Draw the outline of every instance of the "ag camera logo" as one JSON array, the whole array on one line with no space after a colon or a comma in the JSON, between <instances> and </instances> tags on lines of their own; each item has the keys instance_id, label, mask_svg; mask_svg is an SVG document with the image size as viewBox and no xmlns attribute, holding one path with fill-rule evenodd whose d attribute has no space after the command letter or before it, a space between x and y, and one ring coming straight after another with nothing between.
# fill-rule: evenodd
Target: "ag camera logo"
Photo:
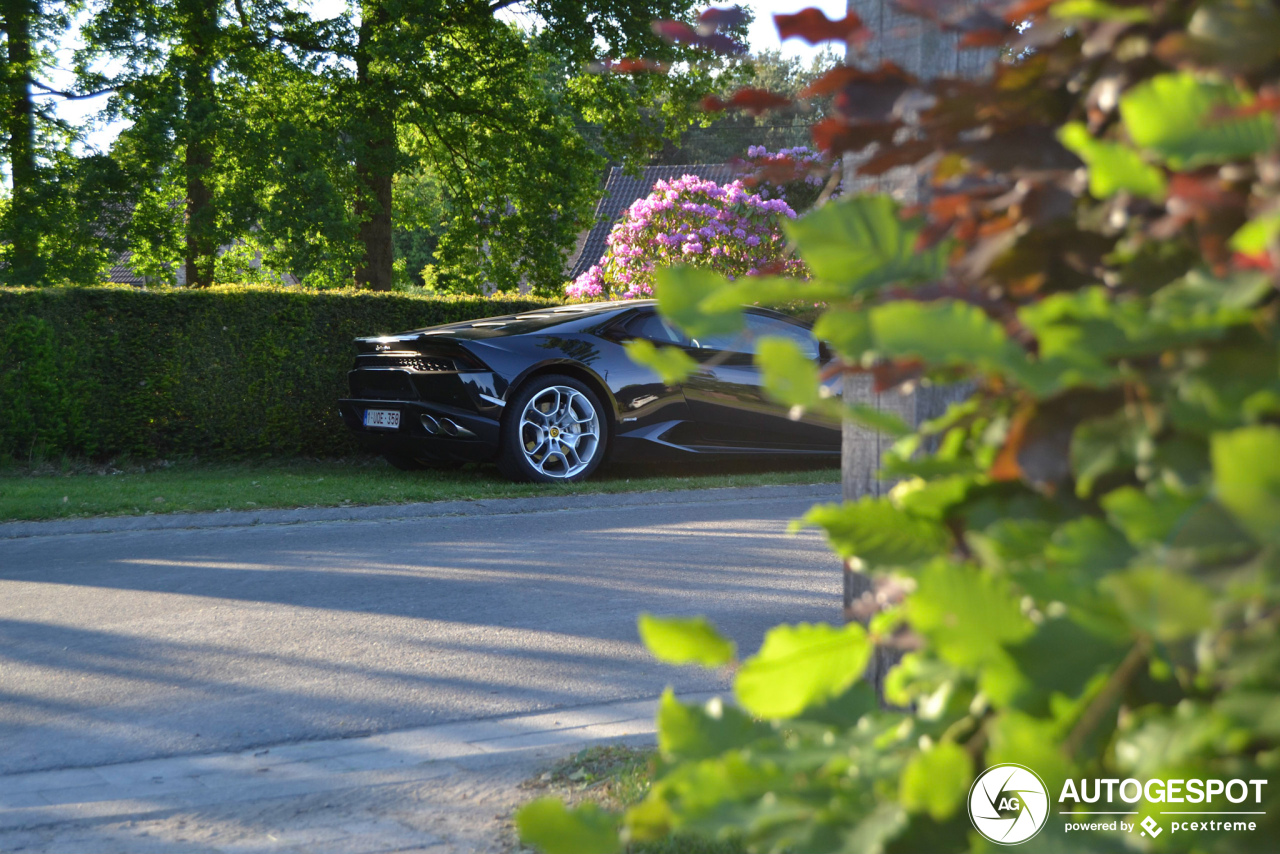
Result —
<instances>
[{"instance_id":1,"label":"ag camera logo","mask_svg":"<svg viewBox=\"0 0 1280 854\"><path fill-rule=\"evenodd\" d=\"M975 781L970 791L968 805L971 821L976 830L989 841L1004 845L1014 845L1022 843L1036 836L1047 822L1050 810L1050 801L1045 783L1035 772L1024 766L1010 763L993 766L981 774Z\"/></svg>"}]
</instances>

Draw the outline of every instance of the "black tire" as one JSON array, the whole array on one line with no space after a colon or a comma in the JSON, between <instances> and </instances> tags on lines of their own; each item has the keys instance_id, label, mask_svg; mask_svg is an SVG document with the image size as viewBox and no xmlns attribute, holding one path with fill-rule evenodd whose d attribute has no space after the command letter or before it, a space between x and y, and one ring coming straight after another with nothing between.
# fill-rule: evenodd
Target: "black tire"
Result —
<instances>
[{"instance_id":1,"label":"black tire","mask_svg":"<svg viewBox=\"0 0 1280 854\"><path fill-rule=\"evenodd\" d=\"M512 480L551 483L577 482L591 476L603 461L608 447L609 425L607 413L596 392L579 380L563 375L549 374L533 378L522 385L506 407L502 426L498 464L500 471ZM553 401L559 408L551 409Z\"/></svg>"},{"instance_id":2,"label":"black tire","mask_svg":"<svg viewBox=\"0 0 1280 854\"><path fill-rule=\"evenodd\" d=\"M441 470L453 470L461 467L464 463L458 460L412 456L404 453L387 451L383 453L384 459L395 468L404 471Z\"/></svg>"}]
</instances>

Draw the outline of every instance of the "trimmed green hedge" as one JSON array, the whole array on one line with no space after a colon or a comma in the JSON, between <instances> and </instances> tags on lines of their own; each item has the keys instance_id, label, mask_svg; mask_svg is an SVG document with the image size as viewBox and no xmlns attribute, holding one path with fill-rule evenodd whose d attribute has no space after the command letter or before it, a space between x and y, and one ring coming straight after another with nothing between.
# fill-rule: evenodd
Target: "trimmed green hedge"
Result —
<instances>
[{"instance_id":1,"label":"trimmed green hedge","mask_svg":"<svg viewBox=\"0 0 1280 854\"><path fill-rule=\"evenodd\" d=\"M103 457L127 454L148 457L172 455L231 456L261 453L323 455L349 453L355 446L337 414L336 400L346 393L346 376L355 355L352 338L528 310L553 303L548 300L507 295L431 297L351 291L313 291L271 286L227 286L208 289L145 290L111 286L88 288L0 289L0 458L26 460L32 453Z\"/></svg>"}]
</instances>

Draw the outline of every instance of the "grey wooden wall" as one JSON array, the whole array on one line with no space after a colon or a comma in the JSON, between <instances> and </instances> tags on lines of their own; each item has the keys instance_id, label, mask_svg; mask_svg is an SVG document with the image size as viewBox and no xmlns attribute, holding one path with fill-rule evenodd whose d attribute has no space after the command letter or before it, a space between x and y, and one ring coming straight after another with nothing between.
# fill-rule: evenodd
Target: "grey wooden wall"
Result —
<instances>
[{"instance_id":1,"label":"grey wooden wall","mask_svg":"<svg viewBox=\"0 0 1280 854\"><path fill-rule=\"evenodd\" d=\"M846 55L846 63L870 69L879 67L886 59L925 79L941 76L979 76L987 73L996 57L993 50L960 50L959 35L920 18L897 11L890 0L849 0L848 10L857 14L875 35L860 47L850 47ZM942 414L951 402L963 398L965 389L918 387L909 395L898 392L874 394L870 376L846 377L844 391L847 399L896 413L913 426ZM875 477L881 456L891 443L888 438L848 423L843 432L843 491L846 501L869 495L881 495L889 486ZM886 192L905 204L917 201L926 188L921 176L909 167L891 171L877 178L855 178L847 181L845 192ZM951 14L961 14L977 3L960 0L947 5ZM844 165L850 174L856 166L856 158L849 156Z\"/></svg>"},{"instance_id":2,"label":"grey wooden wall","mask_svg":"<svg viewBox=\"0 0 1280 854\"><path fill-rule=\"evenodd\" d=\"M862 48L849 48L845 62L872 70L887 59L925 80L940 76L979 76L987 73L996 56L991 50L959 50L958 35L895 9L889 0L849 0L848 10L858 14L875 35ZM936 387L918 385L909 390L875 394L870 375L845 376L843 390L845 399L897 414L912 427L943 414L951 403L962 399L970 392L967 386ZM842 451L842 482L845 501L885 494L893 484L875 477L882 457L893 439L849 422L843 428ZM878 178L846 180L845 191L889 193L904 204L917 202L927 186L911 168L896 169ZM868 609L856 605L874 596L872 581L846 560L844 567L844 612L847 619L866 620ZM883 699L883 677L899 656L882 647L869 666L868 678ZM975 4L958 0L949 6L957 12ZM846 174L853 172L857 160L846 158Z\"/></svg>"},{"instance_id":3,"label":"grey wooden wall","mask_svg":"<svg viewBox=\"0 0 1280 854\"><path fill-rule=\"evenodd\" d=\"M897 11L891 0L848 0L848 10L857 14L875 35L860 49L849 49L845 62L867 68L876 68L885 60L890 60L911 73L926 79L942 76L978 76L985 73L994 57L994 52L989 50L959 50L959 35L954 32L945 32L937 26L914 16ZM979 4L973 0L955 0L945 4L937 4L948 15L963 15Z\"/></svg>"}]
</instances>

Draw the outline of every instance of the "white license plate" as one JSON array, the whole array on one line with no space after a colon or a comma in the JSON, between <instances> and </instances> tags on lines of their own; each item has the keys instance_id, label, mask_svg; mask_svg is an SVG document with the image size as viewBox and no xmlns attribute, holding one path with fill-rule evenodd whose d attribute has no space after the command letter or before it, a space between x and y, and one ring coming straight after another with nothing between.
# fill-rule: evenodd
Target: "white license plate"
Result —
<instances>
[{"instance_id":1,"label":"white license plate","mask_svg":"<svg viewBox=\"0 0 1280 854\"><path fill-rule=\"evenodd\" d=\"M368 427L399 429L401 413L396 410L377 410L371 409L364 412L364 425Z\"/></svg>"}]
</instances>

